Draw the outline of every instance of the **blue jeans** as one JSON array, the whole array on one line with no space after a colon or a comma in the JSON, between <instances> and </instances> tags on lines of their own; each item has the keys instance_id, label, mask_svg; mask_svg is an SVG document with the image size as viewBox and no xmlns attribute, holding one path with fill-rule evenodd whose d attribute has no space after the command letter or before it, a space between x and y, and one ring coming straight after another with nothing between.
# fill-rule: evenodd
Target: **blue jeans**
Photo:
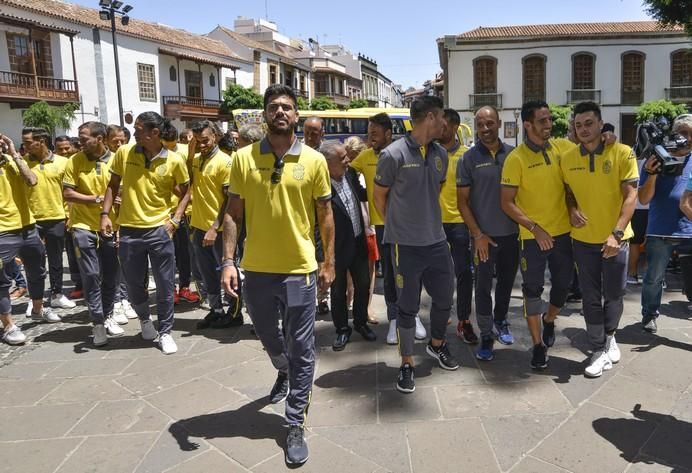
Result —
<instances>
[{"instance_id":1,"label":"blue jeans","mask_svg":"<svg viewBox=\"0 0 692 473\"><path fill-rule=\"evenodd\" d=\"M658 237L648 236L646 246L647 269L644 277L641 296L642 316L657 317L661 302L665 272L673 250L689 249L690 243L677 240Z\"/></svg>"}]
</instances>

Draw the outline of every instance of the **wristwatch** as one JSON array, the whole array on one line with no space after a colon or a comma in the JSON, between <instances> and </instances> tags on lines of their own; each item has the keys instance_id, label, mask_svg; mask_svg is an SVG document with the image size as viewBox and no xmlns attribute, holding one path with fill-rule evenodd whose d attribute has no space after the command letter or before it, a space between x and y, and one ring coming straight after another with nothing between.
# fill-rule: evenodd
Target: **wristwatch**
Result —
<instances>
[{"instance_id":1,"label":"wristwatch","mask_svg":"<svg viewBox=\"0 0 692 473\"><path fill-rule=\"evenodd\" d=\"M612 235L619 241L621 241L624 236L624 231L617 229L616 229L612 231Z\"/></svg>"},{"instance_id":2,"label":"wristwatch","mask_svg":"<svg viewBox=\"0 0 692 473\"><path fill-rule=\"evenodd\" d=\"M95 201L96 204L102 204L103 202L103 197L99 196L96 196Z\"/></svg>"}]
</instances>

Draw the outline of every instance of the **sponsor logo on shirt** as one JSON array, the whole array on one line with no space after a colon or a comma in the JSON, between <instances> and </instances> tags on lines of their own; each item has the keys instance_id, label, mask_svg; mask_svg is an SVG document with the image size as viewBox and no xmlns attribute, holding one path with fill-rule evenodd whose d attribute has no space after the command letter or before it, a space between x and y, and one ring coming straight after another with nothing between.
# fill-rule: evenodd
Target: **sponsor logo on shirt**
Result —
<instances>
[{"instance_id":1,"label":"sponsor logo on shirt","mask_svg":"<svg viewBox=\"0 0 692 473\"><path fill-rule=\"evenodd\" d=\"M608 174L611 172L612 168L612 164L610 160L605 160L602 168L604 174Z\"/></svg>"}]
</instances>

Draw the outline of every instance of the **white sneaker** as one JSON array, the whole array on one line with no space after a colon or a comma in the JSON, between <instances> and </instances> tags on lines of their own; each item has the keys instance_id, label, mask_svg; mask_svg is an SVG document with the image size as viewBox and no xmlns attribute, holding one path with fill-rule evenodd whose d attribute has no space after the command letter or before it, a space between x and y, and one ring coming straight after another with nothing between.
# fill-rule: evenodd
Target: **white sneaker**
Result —
<instances>
[{"instance_id":1,"label":"white sneaker","mask_svg":"<svg viewBox=\"0 0 692 473\"><path fill-rule=\"evenodd\" d=\"M122 309L127 319L134 319L138 318L138 316L136 312L132 307L128 300L124 299L120 302Z\"/></svg>"},{"instance_id":2,"label":"white sneaker","mask_svg":"<svg viewBox=\"0 0 692 473\"><path fill-rule=\"evenodd\" d=\"M107 317L105 320L104 325L108 335L116 337L124 335L124 329L114 321L113 317Z\"/></svg>"},{"instance_id":3,"label":"white sneaker","mask_svg":"<svg viewBox=\"0 0 692 473\"><path fill-rule=\"evenodd\" d=\"M398 342L397 325L397 321L392 319L389 323L389 328L386 340L387 344L392 345L396 345Z\"/></svg>"},{"instance_id":4,"label":"white sneaker","mask_svg":"<svg viewBox=\"0 0 692 473\"><path fill-rule=\"evenodd\" d=\"M27 318L30 318L32 313L33 307L33 301L30 299L28 302L25 314Z\"/></svg>"},{"instance_id":5,"label":"white sneaker","mask_svg":"<svg viewBox=\"0 0 692 473\"><path fill-rule=\"evenodd\" d=\"M588 377L600 377L604 371L612 369L612 363L606 351L601 349L600 351L594 352L591 358L590 364L585 369L584 374Z\"/></svg>"},{"instance_id":6,"label":"white sneaker","mask_svg":"<svg viewBox=\"0 0 692 473\"><path fill-rule=\"evenodd\" d=\"M5 328L1 339L10 345L19 345L25 343L26 339L26 335L22 332L20 328L13 324L10 328Z\"/></svg>"},{"instance_id":7,"label":"white sneaker","mask_svg":"<svg viewBox=\"0 0 692 473\"><path fill-rule=\"evenodd\" d=\"M144 340L150 340L152 341L156 339L158 335L158 333L154 327L153 323L151 319L143 320L140 319L141 331L141 335Z\"/></svg>"},{"instance_id":8,"label":"white sneaker","mask_svg":"<svg viewBox=\"0 0 692 473\"><path fill-rule=\"evenodd\" d=\"M101 346L106 345L108 342L107 334L107 330L104 324L97 324L92 327L93 340L93 344L98 347Z\"/></svg>"},{"instance_id":9,"label":"white sneaker","mask_svg":"<svg viewBox=\"0 0 692 473\"><path fill-rule=\"evenodd\" d=\"M427 335L426 329L425 328L419 316L416 316L415 338L418 340L422 340L426 339Z\"/></svg>"},{"instance_id":10,"label":"white sneaker","mask_svg":"<svg viewBox=\"0 0 692 473\"><path fill-rule=\"evenodd\" d=\"M67 309L71 309L76 307L76 303L68 298L63 294L55 294L51 296L50 302L50 306L54 308Z\"/></svg>"},{"instance_id":11,"label":"white sneaker","mask_svg":"<svg viewBox=\"0 0 692 473\"><path fill-rule=\"evenodd\" d=\"M121 304L120 309L121 310L116 310L115 306L114 305L114 310L112 315L111 317L112 319L115 323L120 325L124 325L128 323L128 319L122 309L122 305Z\"/></svg>"},{"instance_id":12,"label":"white sneaker","mask_svg":"<svg viewBox=\"0 0 692 473\"><path fill-rule=\"evenodd\" d=\"M149 276L148 281L148 290L156 290L156 285L155 281L153 277Z\"/></svg>"},{"instance_id":13,"label":"white sneaker","mask_svg":"<svg viewBox=\"0 0 692 473\"><path fill-rule=\"evenodd\" d=\"M616 342L614 335L606 337L606 345L605 349L608 356L612 363L614 364L619 362L621 358L621 352Z\"/></svg>"},{"instance_id":14,"label":"white sneaker","mask_svg":"<svg viewBox=\"0 0 692 473\"><path fill-rule=\"evenodd\" d=\"M165 355L176 353L178 348L173 338L170 334L166 333L159 336L159 345L162 351Z\"/></svg>"},{"instance_id":15,"label":"white sneaker","mask_svg":"<svg viewBox=\"0 0 692 473\"><path fill-rule=\"evenodd\" d=\"M32 308L31 315L31 319L34 321L44 321L48 323L55 323L63 321L58 315L53 312L51 308L44 306L39 314L35 313Z\"/></svg>"}]
</instances>

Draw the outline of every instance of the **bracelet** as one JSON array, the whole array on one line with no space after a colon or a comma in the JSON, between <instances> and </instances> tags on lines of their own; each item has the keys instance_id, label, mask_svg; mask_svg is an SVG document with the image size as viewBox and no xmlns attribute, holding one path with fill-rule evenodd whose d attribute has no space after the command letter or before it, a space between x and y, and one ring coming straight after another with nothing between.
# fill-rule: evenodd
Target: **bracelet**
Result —
<instances>
[{"instance_id":1,"label":"bracelet","mask_svg":"<svg viewBox=\"0 0 692 473\"><path fill-rule=\"evenodd\" d=\"M233 261L231 260L224 260L224 261L221 265L217 267L217 270L219 270L223 269L227 267L234 267L235 265Z\"/></svg>"},{"instance_id":2,"label":"bracelet","mask_svg":"<svg viewBox=\"0 0 692 473\"><path fill-rule=\"evenodd\" d=\"M177 220L173 217L170 217L169 220L172 225L177 229L179 227L180 223L181 222Z\"/></svg>"},{"instance_id":3,"label":"bracelet","mask_svg":"<svg viewBox=\"0 0 692 473\"><path fill-rule=\"evenodd\" d=\"M107 216L110 214L107 212L100 212L100 216Z\"/></svg>"},{"instance_id":4,"label":"bracelet","mask_svg":"<svg viewBox=\"0 0 692 473\"><path fill-rule=\"evenodd\" d=\"M534 228L535 229L537 225L538 224L534 222L532 226L528 230L529 232L533 232Z\"/></svg>"},{"instance_id":5,"label":"bracelet","mask_svg":"<svg viewBox=\"0 0 692 473\"><path fill-rule=\"evenodd\" d=\"M234 258L224 258L221 263L223 264L229 262L234 263Z\"/></svg>"},{"instance_id":6,"label":"bracelet","mask_svg":"<svg viewBox=\"0 0 692 473\"><path fill-rule=\"evenodd\" d=\"M475 240L482 238L485 235L481 232L476 235L471 237Z\"/></svg>"}]
</instances>

